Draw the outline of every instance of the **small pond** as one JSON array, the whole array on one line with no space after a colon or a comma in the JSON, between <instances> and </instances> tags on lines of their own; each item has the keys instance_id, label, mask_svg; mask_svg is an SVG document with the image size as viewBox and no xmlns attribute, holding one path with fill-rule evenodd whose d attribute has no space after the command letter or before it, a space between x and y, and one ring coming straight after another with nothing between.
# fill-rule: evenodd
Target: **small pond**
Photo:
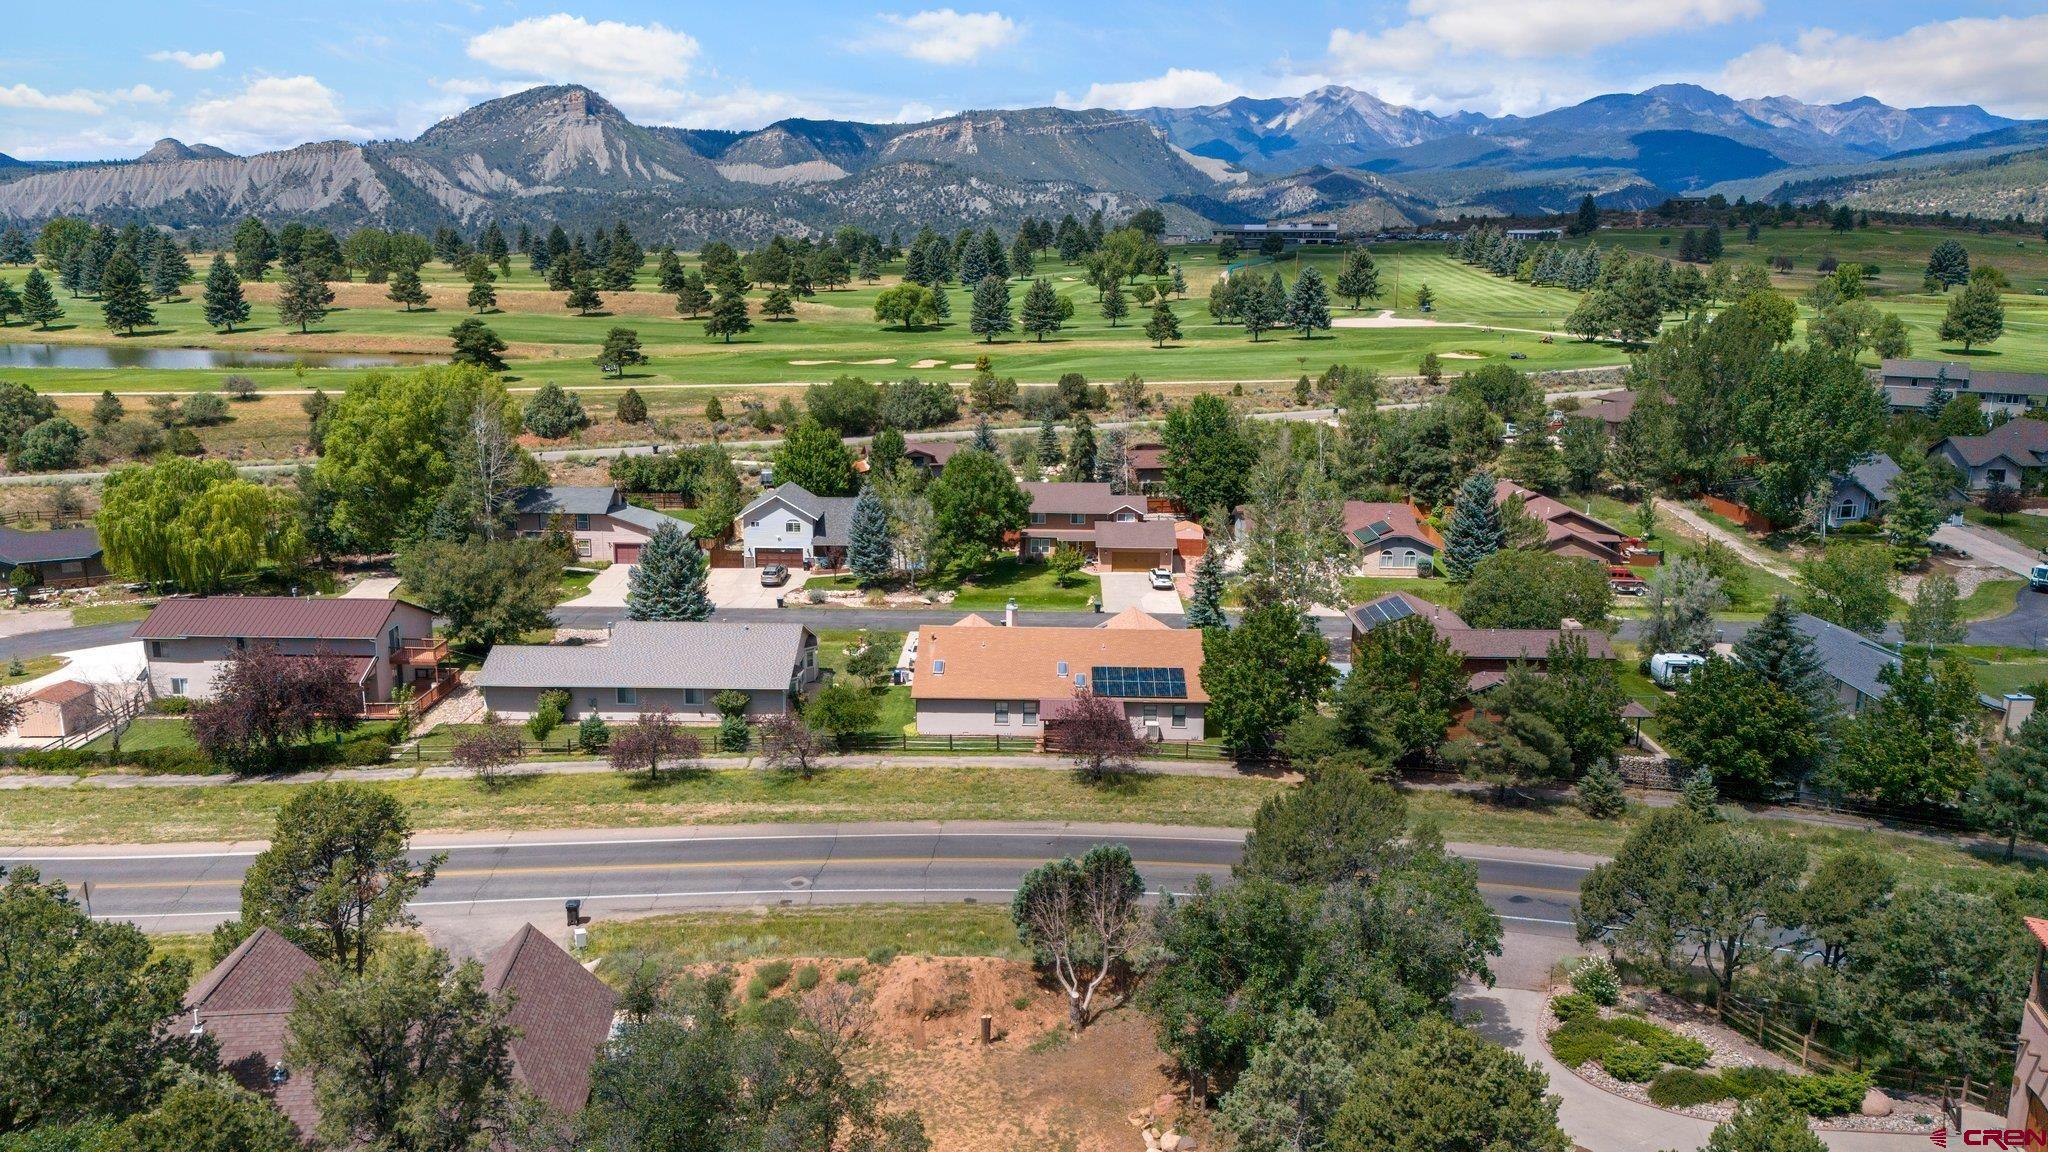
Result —
<instances>
[{"instance_id":1,"label":"small pond","mask_svg":"<svg viewBox=\"0 0 2048 1152\"><path fill-rule=\"evenodd\" d=\"M440 362L443 358L415 355L306 352L302 353L230 349L185 348L136 345L82 345L43 343L0 343L0 369L12 368L225 370L230 369L287 368L302 364L309 368L354 369L415 366Z\"/></svg>"}]
</instances>

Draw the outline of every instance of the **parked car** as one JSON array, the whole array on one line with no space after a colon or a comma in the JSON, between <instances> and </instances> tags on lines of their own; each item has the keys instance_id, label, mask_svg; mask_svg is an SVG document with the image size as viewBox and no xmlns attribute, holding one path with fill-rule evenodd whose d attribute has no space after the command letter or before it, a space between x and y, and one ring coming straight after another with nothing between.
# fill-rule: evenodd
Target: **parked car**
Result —
<instances>
[{"instance_id":1,"label":"parked car","mask_svg":"<svg viewBox=\"0 0 2048 1152\"><path fill-rule=\"evenodd\" d=\"M1175 586L1172 570L1162 567L1150 570L1149 575L1150 588L1157 590L1173 590Z\"/></svg>"},{"instance_id":2,"label":"parked car","mask_svg":"<svg viewBox=\"0 0 2048 1152\"><path fill-rule=\"evenodd\" d=\"M760 569L760 584L764 587L774 587L786 584L791 576L789 570L786 566L779 564L770 564Z\"/></svg>"},{"instance_id":3,"label":"parked car","mask_svg":"<svg viewBox=\"0 0 2048 1152\"><path fill-rule=\"evenodd\" d=\"M1611 590L1614 594L1624 596L1640 596L1647 594L1647 583L1635 570L1626 565L1610 565L1607 570Z\"/></svg>"}]
</instances>

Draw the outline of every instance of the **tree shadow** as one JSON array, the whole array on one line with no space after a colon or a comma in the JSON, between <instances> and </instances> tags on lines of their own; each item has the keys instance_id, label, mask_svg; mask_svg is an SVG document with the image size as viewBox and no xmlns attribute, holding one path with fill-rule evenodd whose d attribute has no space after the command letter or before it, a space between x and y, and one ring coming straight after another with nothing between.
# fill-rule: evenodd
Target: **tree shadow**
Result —
<instances>
[{"instance_id":1,"label":"tree shadow","mask_svg":"<svg viewBox=\"0 0 2048 1152\"><path fill-rule=\"evenodd\" d=\"M115 338L124 340L133 338L168 335L175 333L177 329L171 328L150 328L148 329L138 329L123 333L117 333Z\"/></svg>"},{"instance_id":2,"label":"tree shadow","mask_svg":"<svg viewBox=\"0 0 2048 1152\"><path fill-rule=\"evenodd\" d=\"M1985 357L2000 357L2004 354L1999 350L1986 347L1970 349L1943 347L1937 346L1939 352L1949 356L1976 358Z\"/></svg>"}]
</instances>

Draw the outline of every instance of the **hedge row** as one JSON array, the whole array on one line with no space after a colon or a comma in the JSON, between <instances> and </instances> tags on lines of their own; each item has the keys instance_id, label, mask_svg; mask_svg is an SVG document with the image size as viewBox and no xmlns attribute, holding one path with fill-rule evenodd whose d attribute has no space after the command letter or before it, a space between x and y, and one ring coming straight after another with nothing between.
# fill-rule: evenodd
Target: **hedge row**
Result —
<instances>
[{"instance_id":1,"label":"hedge row","mask_svg":"<svg viewBox=\"0 0 2048 1152\"><path fill-rule=\"evenodd\" d=\"M1681 1068L1666 1069L1652 1080L1648 1090L1651 1101L1665 1107L1680 1108L1727 1100L1742 1101L1771 1093L1783 1097L1795 1108L1813 1117L1829 1117L1857 1111L1873 1082L1867 1074L1851 1071L1817 1074L1793 1074L1769 1068L1744 1067L1705 1073Z\"/></svg>"}]
</instances>

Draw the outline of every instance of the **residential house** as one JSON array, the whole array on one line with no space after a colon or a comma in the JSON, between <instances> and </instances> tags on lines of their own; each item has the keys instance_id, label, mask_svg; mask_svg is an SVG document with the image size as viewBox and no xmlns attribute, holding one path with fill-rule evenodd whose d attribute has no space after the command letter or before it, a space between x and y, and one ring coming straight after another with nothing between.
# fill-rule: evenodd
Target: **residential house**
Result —
<instances>
[{"instance_id":1,"label":"residential house","mask_svg":"<svg viewBox=\"0 0 2048 1152\"><path fill-rule=\"evenodd\" d=\"M1612 436L1633 414L1637 394L1630 390L1619 390L1582 399L1578 408L1568 415L1599 419Z\"/></svg>"},{"instance_id":2,"label":"residential house","mask_svg":"<svg viewBox=\"0 0 2048 1152\"><path fill-rule=\"evenodd\" d=\"M785 483L758 496L737 515L735 525L745 567L779 564L792 567L836 568L843 565L849 541L848 535L855 497L820 497L794 483Z\"/></svg>"},{"instance_id":3,"label":"residential house","mask_svg":"<svg viewBox=\"0 0 2048 1152\"><path fill-rule=\"evenodd\" d=\"M521 536L537 537L557 528L570 534L578 558L629 564L638 563L641 551L657 529L672 523L688 534L695 529L691 523L627 503L614 487L528 487L514 492L515 528Z\"/></svg>"},{"instance_id":4,"label":"residential house","mask_svg":"<svg viewBox=\"0 0 2048 1152\"><path fill-rule=\"evenodd\" d=\"M1407 503L1348 501L1343 506L1343 530L1346 537L1361 553L1363 571L1369 575L1429 575L1443 543L1435 530L1423 522L1417 510Z\"/></svg>"},{"instance_id":5,"label":"residential house","mask_svg":"<svg viewBox=\"0 0 2048 1152\"><path fill-rule=\"evenodd\" d=\"M1894 412L1923 410L1937 391L1951 398L1967 395L1974 396L1985 415L2017 416L2048 404L2048 374L1983 369L1964 362L1897 359L1883 359L1880 370L1881 385L1888 408Z\"/></svg>"},{"instance_id":6,"label":"residential house","mask_svg":"<svg viewBox=\"0 0 2048 1152\"><path fill-rule=\"evenodd\" d=\"M1993 485L2019 488L2028 475L2048 464L2048 421L2016 417L1982 435L1945 437L1930 448L1930 455L1939 456L1956 469L1965 487L1970 491L1981 491Z\"/></svg>"},{"instance_id":7,"label":"residential house","mask_svg":"<svg viewBox=\"0 0 2048 1152\"><path fill-rule=\"evenodd\" d=\"M1199 741L1205 738L1204 713L1208 698L1201 683L1202 637L1199 631L1171 628L1133 607L1098 627L1004 627L974 615L948 626L927 626L918 631L912 689L919 735L1011 736L1042 739L1077 693L1089 692L1119 700L1135 732L1151 740Z\"/></svg>"},{"instance_id":8,"label":"residential house","mask_svg":"<svg viewBox=\"0 0 2048 1152\"><path fill-rule=\"evenodd\" d=\"M1568 634L1583 637L1589 657L1606 660L1615 658L1611 644L1606 634L1585 628L1532 629L1473 628L1452 610L1404 592L1394 592L1348 609L1353 649L1362 645L1365 636L1377 628L1412 616L1427 619L1438 636L1461 658L1470 691L1477 692L1500 683L1509 667L1516 664L1543 666L1556 642Z\"/></svg>"},{"instance_id":9,"label":"residential house","mask_svg":"<svg viewBox=\"0 0 2048 1152\"><path fill-rule=\"evenodd\" d=\"M1500 480L1496 486L1495 502L1502 504L1518 498L1524 513L1537 521L1543 529L1544 537L1535 547L1558 554L1592 559L1604 565L1623 564L1637 541L1595 517L1555 499L1527 489L1509 480Z\"/></svg>"},{"instance_id":10,"label":"residential house","mask_svg":"<svg viewBox=\"0 0 2048 1152\"><path fill-rule=\"evenodd\" d=\"M1149 494L1164 492L1166 483L1165 446L1159 442L1148 441L1129 445L1126 451L1126 458L1130 471L1130 482L1138 491Z\"/></svg>"},{"instance_id":11,"label":"residential house","mask_svg":"<svg viewBox=\"0 0 2048 1152\"><path fill-rule=\"evenodd\" d=\"M2048 920L2026 916L2025 924L2034 941L2036 962L2031 968L2029 985L2019 1020L2014 1071L2005 1118L2006 1128L2024 1134L2022 1147L2034 1147L2048 1142L2048 1098ZM2000 1134L2008 1147L2013 1139L2012 1134Z\"/></svg>"},{"instance_id":12,"label":"residential house","mask_svg":"<svg viewBox=\"0 0 2048 1152\"><path fill-rule=\"evenodd\" d=\"M970 441L947 438L947 440L919 440L906 442L904 452L905 460L933 477L937 477L954 454L970 446Z\"/></svg>"},{"instance_id":13,"label":"residential house","mask_svg":"<svg viewBox=\"0 0 2048 1152\"><path fill-rule=\"evenodd\" d=\"M27 531L0 527L0 577L9 580L16 569L28 569L39 585L55 588L83 587L103 582L109 578L95 528L89 527L45 531Z\"/></svg>"},{"instance_id":14,"label":"residential house","mask_svg":"<svg viewBox=\"0 0 2048 1152\"><path fill-rule=\"evenodd\" d=\"M1879 453L1857 464L1842 476L1833 477L1826 515L1829 528L1870 519L1879 515L1892 498L1892 486L1902 469L1890 456Z\"/></svg>"},{"instance_id":15,"label":"residential house","mask_svg":"<svg viewBox=\"0 0 2048 1152\"><path fill-rule=\"evenodd\" d=\"M1833 688L1838 702L1845 712L1855 713L1885 696L1889 689L1881 680L1882 671L1899 665L1899 657L1888 648L1852 630L1808 614L1801 613L1794 616L1794 625L1810 641Z\"/></svg>"},{"instance_id":16,"label":"residential house","mask_svg":"<svg viewBox=\"0 0 2048 1152\"><path fill-rule=\"evenodd\" d=\"M1143 496L1117 495L1107 483L1034 482L1020 485L1031 500L1028 526L1020 533L1019 550L1024 557L1042 559L1064 543L1078 548L1092 561L1111 571L1145 571L1156 567L1176 568L1178 561L1174 523L1169 519L1148 520Z\"/></svg>"},{"instance_id":17,"label":"residential house","mask_svg":"<svg viewBox=\"0 0 2048 1152\"><path fill-rule=\"evenodd\" d=\"M591 1068L615 1021L616 994L556 944L528 924L487 957L483 989L504 1005L515 1035L509 1044L513 1081L566 1115L573 1115L587 1103ZM307 1138L315 1133L321 1116L312 1077L287 1063L288 1023L299 985L318 974L318 965L310 956L269 927L260 927L195 985L184 1001L185 1016L174 1026L214 1039L221 1068L246 1089L267 1099Z\"/></svg>"},{"instance_id":18,"label":"residential house","mask_svg":"<svg viewBox=\"0 0 2048 1152\"><path fill-rule=\"evenodd\" d=\"M748 695L747 715L758 718L787 712L791 699L818 678L817 638L807 627L791 623L619 621L605 643L578 645L498 645L491 650L475 680L486 708L511 721L531 718L543 692L558 689L568 692L570 720L594 713L610 723L635 723L643 713L666 710L682 723L713 724L720 718L714 699L725 690Z\"/></svg>"},{"instance_id":19,"label":"residential house","mask_svg":"<svg viewBox=\"0 0 2048 1152\"><path fill-rule=\"evenodd\" d=\"M132 635L144 643L151 694L206 699L212 695L214 681L231 654L263 643L290 657L332 657L347 661L355 682L360 686L366 714L375 716L389 706L397 686L410 686L417 707L427 707L453 678L441 670L448 646L433 635L433 615L427 609L403 600L370 598L305 598L270 596L213 596L160 601Z\"/></svg>"}]
</instances>

